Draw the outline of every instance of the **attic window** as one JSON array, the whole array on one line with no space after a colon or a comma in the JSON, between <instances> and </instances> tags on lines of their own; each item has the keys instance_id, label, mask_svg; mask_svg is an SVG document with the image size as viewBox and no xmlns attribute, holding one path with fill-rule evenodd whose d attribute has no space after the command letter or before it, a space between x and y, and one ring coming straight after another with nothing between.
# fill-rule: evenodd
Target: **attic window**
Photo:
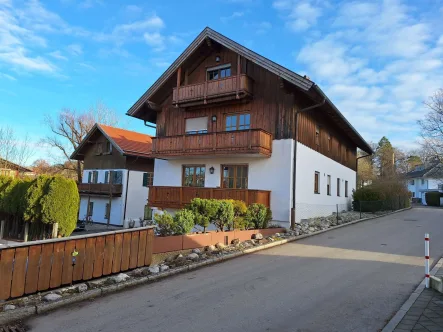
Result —
<instances>
[{"instance_id":1,"label":"attic window","mask_svg":"<svg viewBox=\"0 0 443 332\"><path fill-rule=\"evenodd\" d=\"M231 65L229 64L225 65L223 65L215 67L209 68L207 70L207 79L210 80L215 80L220 79L231 76Z\"/></svg>"},{"instance_id":2,"label":"attic window","mask_svg":"<svg viewBox=\"0 0 443 332\"><path fill-rule=\"evenodd\" d=\"M103 153L110 154L112 153L112 144L108 141L107 143L106 141L105 152Z\"/></svg>"}]
</instances>

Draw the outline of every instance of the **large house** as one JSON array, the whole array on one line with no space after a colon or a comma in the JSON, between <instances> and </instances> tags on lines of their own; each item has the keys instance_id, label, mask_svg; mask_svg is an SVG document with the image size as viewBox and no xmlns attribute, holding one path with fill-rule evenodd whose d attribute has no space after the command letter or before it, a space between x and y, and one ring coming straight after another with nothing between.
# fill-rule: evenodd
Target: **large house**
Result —
<instances>
[{"instance_id":1,"label":"large house","mask_svg":"<svg viewBox=\"0 0 443 332\"><path fill-rule=\"evenodd\" d=\"M413 201L421 202L423 205L427 205L425 196L426 192L437 191L443 192L443 165L437 161L429 163L422 164L415 167L412 171L407 173L406 176L408 188L411 194Z\"/></svg>"},{"instance_id":2,"label":"large house","mask_svg":"<svg viewBox=\"0 0 443 332\"><path fill-rule=\"evenodd\" d=\"M350 206L352 192L356 187L356 148L372 154L371 148L315 83L305 76L301 76L235 42L210 28L205 28L187 48L126 113L142 120L148 125L156 128L156 137L152 137L152 154L156 157L154 186L150 188L148 204L156 209L173 211L187 204L195 197L242 199L248 204L256 202L265 204L271 208L274 221L287 226L303 218L335 212L339 203L340 209Z\"/></svg>"},{"instance_id":3,"label":"large house","mask_svg":"<svg viewBox=\"0 0 443 332\"><path fill-rule=\"evenodd\" d=\"M34 175L33 171L27 168L21 166L10 161L0 158L0 175L2 176L6 176L17 177L21 175L26 176L34 176Z\"/></svg>"},{"instance_id":4,"label":"large house","mask_svg":"<svg viewBox=\"0 0 443 332\"><path fill-rule=\"evenodd\" d=\"M125 220L144 218L150 218L150 210L146 205L149 190L147 186L152 185L154 170L154 160L150 154L152 141L151 136L122 129L96 124L90 131L70 158L84 161L84 167L82 181L78 186L81 199L79 214L79 219L100 223L123 226Z\"/></svg>"}]
</instances>

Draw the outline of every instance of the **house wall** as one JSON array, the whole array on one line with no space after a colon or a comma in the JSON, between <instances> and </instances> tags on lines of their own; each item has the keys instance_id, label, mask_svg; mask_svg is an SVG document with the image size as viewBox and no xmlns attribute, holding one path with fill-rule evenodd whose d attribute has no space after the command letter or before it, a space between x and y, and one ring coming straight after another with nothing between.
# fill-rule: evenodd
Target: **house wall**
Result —
<instances>
[{"instance_id":1,"label":"house wall","mask_svg":"<svg viewBox=\"0 0 443 332\"><path fill-rule=\"evenodd\" d=\"M193 158L174 160L164 160L156 159L155 163L154 178L154 186L182 186L182 165L205 165L206 169L205 178L205 187L220 187L221 183L221 165L226 164L248 164L249 168L248 181L248 189L252 189L271 190L271 208L273 215L273 220L288 223L290 219L291 199L292 168L293 150L293 140L290 139L286 140L273 140L273 152L271 158L241 157L223 157ZM209 170L210 166L215 168L214 174L210 174Z\"/></svg>"},{"instance_id":2,"label":"house wall","mask_svg":"<svg viewBox=\"0 0 443 332\"><path fill-rule=\"evenodd\" d=\"M421 198L424 199L424 192L421 192L421 190L430 189L437 189L438 187L436 184L435 187L432 179L415 178L413 179L409 179L407 183L408 183L408 191L412 192L413 194L414 192L413 197L417 198ZM414 184L412 186L411 181L414 180ZM424 180L424 183L422 183L422 180Z\"/></svg>"},{"instance_id":3,"label":"house wall","mask_svg":"<svg viewBox=\"0 0 443 332\"><path fill-rule=\"evenodd\" d=\"M107 219L105 219L106 209L106 204L110 202L108 197L92 196L91 194L90 202L94 202L94 206L93 210L92 219L93 222L102 223L107 223ZM113 225L122 226L122 214L124 203L122 197L117 197L112 199L111 204L111 211L110 224ZM79 215L79 219L83 220L86 218L88 201L88 195L83 195L82 193L81 198Z\"/></svg>"},{"instance_id":4,"label":"house wall","mask_svg":"<svg viewBox=\"0 0 443 332\"><path fill-rule=\"evenodd\" d=\"M128 190L128 195L126 201L126 210L125 219L136 219L144 217L144 208L147 202L149 190L148 187L143 187L143 174L146 172L136 171L129 171Z\"/></svg>"},{"instance_id":5,"label":"house wall","mask_svg":"<svg viewBox=\"0 0 443 332\"><path fill-rule=\"evenodd\" d=\"M352 192L356 187L356 172L298 142L297 147L296 172L296 222L297 220L319 216L325 216L335 212L337 208L336 204L339 204L339 210L347 210L350 206L352 199ZM314 194L315 171L320 172L319 181L320 194ZM331 175L331 196L327 195L327 175ZM337 178L340 178L341 187L340 196L337 196ZM348 197L345 197L345 181L348 180Z\"/></svg>"},{"instance_id":6,"label":"house wall","mask_svg":"<svg viewBox=\"0 0 443 332\"><path fill-rule=\"evenodd\" d=\"M103 144L103 145L107 142L107 138L103 134L97 130L95 134L88 140L93 143L87 143L87 148L85 149L84 164L84 169L121 169L125 168L126 157L121 155L121 154L115 146L112 147L112 152L109 154L96 155L96 144Z\"/></svg>"}]
</instances>

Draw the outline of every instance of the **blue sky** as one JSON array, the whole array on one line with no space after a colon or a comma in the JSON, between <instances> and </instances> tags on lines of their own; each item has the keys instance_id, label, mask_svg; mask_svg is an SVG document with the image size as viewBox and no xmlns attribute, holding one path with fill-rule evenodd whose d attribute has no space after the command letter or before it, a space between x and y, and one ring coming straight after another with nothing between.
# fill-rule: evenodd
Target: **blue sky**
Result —
<instances>
[{"instance_id":1,"label":"blue sky","mask_svg":"<svg viewBox=\"0 0 443 332\"><path fill-rule=\"evenodd\" d=\"M1 125L11 125L20 136L28 133L35 142L48 133L42 122L45 114L52 114L65 107L81 110L89 107L100 100L121 115L123 126L130 129L150 133L139 120L124 116L125 112L162 73L206 25L236 41L302 75L306 74L323 89L330 98L367 140L377 141L385 134L394 144L403 148L415 148L418 135L417 120L426 112L421 103L438 88L443 88L443 0L384 0L365 1L267 0L157 1L54 0L47 1L28 0L0 0L0 107ZM47 150L37 143L34 158L45 156Z\"/></svg>"}]
</instances>

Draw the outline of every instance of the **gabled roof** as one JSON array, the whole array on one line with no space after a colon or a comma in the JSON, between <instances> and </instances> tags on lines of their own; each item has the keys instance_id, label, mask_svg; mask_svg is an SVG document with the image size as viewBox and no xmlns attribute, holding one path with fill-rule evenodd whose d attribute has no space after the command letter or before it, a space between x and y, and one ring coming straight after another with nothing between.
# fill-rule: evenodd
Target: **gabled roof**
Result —
<instances>
[{"instance_id":1,"label":"gabled roof","mask_svg":"<svg viewBox=\"0 0 443 332\"><path fill-rule=\"evenodd\" d=\"M443 178L443 167L442 163L434 162L417 170L414 170L405 174L405 177L410 179L417 178Z\"/></svg>"},{"instance_id":2,"label":"gabled roof","mask_svg":"<svg viewBox=\"0 0 443 332\"><path fill-rule=\"evenodd\" d=\"M123 129L100 124L95 124L77 148L72 154L71 159L78 159L82 160L83 158L80 153L86 145L94 133L98 131L101 132L122 155L149 158L151 158L152 141L152 137L149 135Z\"/></svg>"},{"instance_id":3,"label":"gabled roof","mask_svg":"<svg viewBox=\"0 0 443 332\"><path fill-rule=\"evenodd\" d=\"M342 128L356 144L361 149L368 153L372 154L373 152L370 146L347 120L325 94L314 82L254 52L208 27L206 27L171 65L139 99L128 111L126 115L137 117L137 113L143 105L151 103L150 99L174 74L177 70L194 51L208 38L233 51L252 62L266 69L285 80L289 82L318 102L325 101L328 107L328 114L342 124Z\"/></svg>"},{"instance_id":4,"label":"gabled roof","mask_svg":"<svg viewBox=\"0 0 443 332\"><path fill-rule=\"evenodd\" d=\"M9 161L2 158L0 158L0 169L3 168L12 169L10 170L15 170L22 173L28 172L32 172L33 171L29 169Z\"/></svg>"}]
</instances>

